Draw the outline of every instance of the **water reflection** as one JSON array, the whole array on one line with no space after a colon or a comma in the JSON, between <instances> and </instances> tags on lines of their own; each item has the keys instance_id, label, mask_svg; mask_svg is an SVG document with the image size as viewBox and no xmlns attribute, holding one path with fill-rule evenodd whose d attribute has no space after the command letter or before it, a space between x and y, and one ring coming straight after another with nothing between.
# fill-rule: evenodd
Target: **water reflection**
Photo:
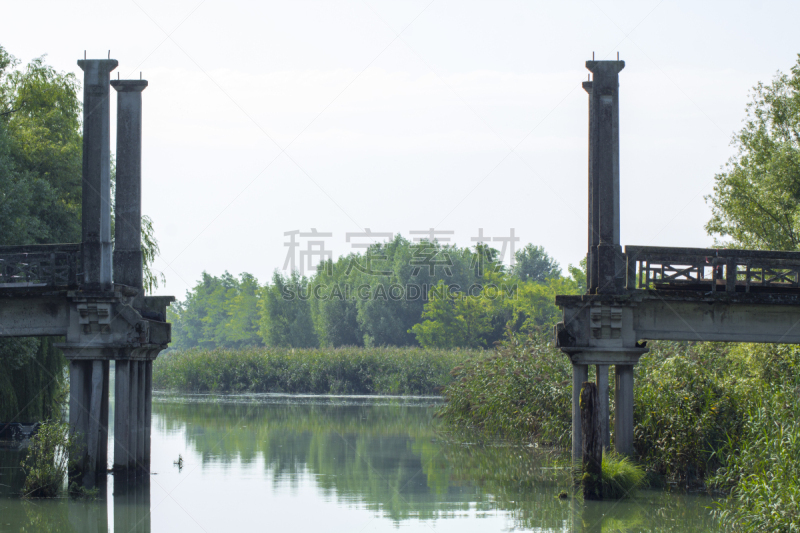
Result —
<instances>
[{"instance_id":1,"label":"water reflection","mask_svg":"<svg viewBox=\"0 0 800 533\"><path fill-rule=\"evenodd\" d=\"M717 527L707 508L713 502L699 495L673 495L647 490L630 502L587 502L557 499L558 492L571 486L569 473L552 454L530 448L468 441L442 432L432 418L431 400L378 400L306 398L302 401L275 398L240 398L236 401L210 402L205 399L160 402L154 409L160 431L184 433L188 447L201 458L202 467L261 468L264 477L276 486L301 476L312 476L325 495L340 502L359 502L372 512L398 523L412 519L429 520L503 515L511 527L552 531L713 531Z\"/></svg>"},{"instance_id":2,"label":"water reflection","mask_svg":"<svg viewBox=\"0 0 800 533\"><path fill-rule=\"evenodd\" d=\"M160 398L153 406L153 476L130 485L110 475L109 495L104 489L97 501L55 500L22 501L5 490L0 492L0 531L135 531L245 531L269 529L303 531L364 531L404 529L470 531L503 531L511 529L566 532L655 531L715 531L715 523L706 507L711 500L697 495L679 496L649 491L625 502L587 502L557 499L558 492L570 486L569 472L558 466L557 456L530 448L477 442L474 437L445 434L432 418L431 399L379 399L260 396L213 399L205 397ZM22 483L15 468L21 458L0 452L0 484ZM183 470L172 464L179 454L186 460Z\"/></svg>"}]
</instances>

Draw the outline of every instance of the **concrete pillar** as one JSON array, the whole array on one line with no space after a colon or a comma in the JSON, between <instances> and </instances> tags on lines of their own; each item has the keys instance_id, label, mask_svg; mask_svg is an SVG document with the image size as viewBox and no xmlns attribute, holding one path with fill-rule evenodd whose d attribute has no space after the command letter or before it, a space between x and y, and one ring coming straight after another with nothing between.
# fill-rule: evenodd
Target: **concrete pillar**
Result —
<instances>
[{"instance_id":1,"label":"concrete pillar","mask_svg":"<svg viewBox=\"0 0 800 533\"><path fill-rule=\"evenodd\" d=\"M598 405L600 421L600 429L603 436L603 448L610 451L609 404L609 365L596 365L596 381L598 392Z\"/></svg>"},{"instance_id":2,"label":"concrete pillar","mask_svg":"<svg viewBox=\"0 0 800 533\"><path fill-rule=\"evenodd\" d=\"M130 462L130 452L129 448L130 434L130 360L116 360L115 365L115 388L114 463L114 471L121 472L126 470Z\"/></svg>"},{"instance_id":3,"label":"concrete pillar","mask_svg":"<svg viewBox=\"0 0 800 533\"><path fill-rule=\"evenodd\" d=\"M130 400L129 409L129 416L130 420L129 425L129 439L127 444L129 451L129 457L128 468L130 472L134 472L138 466L137 463L139 457L137 447L139 439L138 413L139 403L138 395L139 387L139 366L138 361L130 361L130 375L129 396Z\"/></svg>"},{"instance_id":4,"label":"concrete pillar","mask_svg":"<svg viewBox=\"0 0 800 533\"><path fill-rule=\"evenodd\" d=\"M117 131L115 215L114 282L142 289L141 214L141 165L142 143L142 92L149 83L145 80L112 80L111 85L117 92ZM139 297L141 307L141 293Z\"/></svg>"},{"instance_id":5,"label":"concrete pillar","mask_svg":"<svg viewBox=\"0 0 800 533\"><path fill-rule=\"evenodd\" d=\"M107 473L108 465L108 433L109 411L109 373L110 363L107 359L102 361L103 371L102 369L103 378L103 389L101 399L100 424L100 431L98 447L98 457L96 469L97 472Z\"/></svg>"},{"instance_id":6,"label":"concrete pillar","mask_svg":"<svg viewBox=\"0 0 800 533\"><path fill-rule=\"evenodd\" d=\"M110 227L111 204L110 199L110 121L109 86L110 72L117 67L118 61L109 59L103 60L78 60L78 65L84 72L82 188L82 250L83 288L87 290L110 290L112 286L112 251Z\"/></svg>"},{"instance_id":7,"label":"concrete pillar","mask_svg":"<svg viewBox=\"0 0 800 533\"><path fill-rule=\"evenodd\" d=\"M148 360L145 364L146 373L145 386L145 406L144 429L145 433L144 442L144 459L145 473L149 475L150 470L151 448L152 405L152 360Z\"/></svg>"},{"instance_id":8,"label":"concrete pillar","mask_svg":"<svg viewBox=\"0 0 800 533\"><path fill-rule=\"evenodd\" d=\"M618 453L629 455L633 453L633 404L634 400L633 389L634 384L633 365L615 365L615 449Z\"/></svg>"},{"instance_id":9,"label":"concrete pillar","mask_svg":"<svg viewBox=\"0 0 800 533\"><path fill-rule=\"evenodd\" d=\"M94 360L88 362L91 366L91 381L90 398L89 421L89 429L87 440L88 470L94 473L98 471L98 466L100 463L99 450L100 446L102 401L103 385L104 380L103 375L103 360Z\"/></svg>"},{"instance_id":10,"label":"concrete pillar","mask_svg":"<svg viewBox=\"0 0 800 533\"><path fill-rule=\"evenodd\" d=\"M572 394L573 398L572 405L572 453L573 461L582 461L582 450L581 443L582 439L581 428L580 397L580 392L583 382L588 380L588 365L573 364L573 377Z\"/></svg>"},{"instance_id":11,"label":"concrete pillar","mask_svg":"<svg viewBox=\"0 0 800 533\"><path fill-rule=\"evenodd\" d=\"M597 293L613 294L621 291L625 265L623 264L620 245L619 218L619 89L618 73L624 68L624 61L587 61L586 66L593 74L589 95L590 99L590 131L589 138L591 213L590 226L597 222L598 227L590 227L590 231L598 234L597 255L591 259L596 270Z\"/></svg>"},{"instance_id":12,"label":"concrete pillar","mask_svg":"<svg viewBox=\"0 0 800 533\"><path fill-rule=\"evenodd\" d=\"M597 247L599 243L599 208L597 204L599 197L597 191L598 181L594 179L593 168L592 164L593 160L593 114L592 81L586 81L581 84L589 96L589 132L588 161L588 242L587 265L587 293L592 294L596 293L599 283L597 265Z\"/></svg>"},{"instance_id":13,"label":"concrete pillar","mask_svg":"<svg viewBox=\"0 0 800 533\"><path fill-rule=\"evenodd\" d=\"M146 361L138 361L139 368L138 375L138 401L139 403L137 411L137 434L138 438L137 443L137 471L141 471L145 469L145 433L146 391Z\"/></svg>"},{"instance_id":14,"label":"concrete pillar","mask_svg":"<svg viewBox=\"0 0 800 533\"><path fill-rule=\"evenodd\" d=\"M88 464L86 456L88 444L89 424L90 386L90 373L87 368L92 362L72 359L69 363L70 391L69 414L70 435L76 444L76 450L79 458L73 462L75 470L79 472L86 472Z\"/></svg>"}]
</instances>

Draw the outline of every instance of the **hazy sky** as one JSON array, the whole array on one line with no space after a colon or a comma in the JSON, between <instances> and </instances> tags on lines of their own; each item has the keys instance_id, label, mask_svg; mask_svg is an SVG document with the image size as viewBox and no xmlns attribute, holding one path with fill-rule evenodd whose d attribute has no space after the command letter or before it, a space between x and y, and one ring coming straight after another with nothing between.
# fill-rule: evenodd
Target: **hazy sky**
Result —
<instances>
[{"instance_id":1,"label":"hazy sky","mask_svg":"<svg viewBox=\"0 0 800 533\"><path fill-rule=\"evenodd\" d=\"M712 192L713 176L731 155L730 138L740 127L751 86L793 66L800 50L799 2L607 2L468 2L464 1L244 2L214 0L171 2L137 0L125 2L4 2L0 28L0 44L24 62L45 53L54 68L83 76L75 61L84 56L118 58L122 78L144 76L150 83L144 94L143 211L154 219L162 253L155 267L165 272L168 284L157 292L182 297L204 270L212 274L250 272L264 281L287 260L286 231L333 233L324 243L336 256L356 250L346 240L347 232L388 232L405 235L430 228L453 231L452 242L466 247L482 227L485 237L507 237L512 227L522 242L540 244L563 265L578 262L586 253L587 97L581 87L587 58L613 59L618 51L627 65L620 75L622 244L708 246L713 242L702 229L710 214L703 196Z\"/></svg>"}]
</instances>

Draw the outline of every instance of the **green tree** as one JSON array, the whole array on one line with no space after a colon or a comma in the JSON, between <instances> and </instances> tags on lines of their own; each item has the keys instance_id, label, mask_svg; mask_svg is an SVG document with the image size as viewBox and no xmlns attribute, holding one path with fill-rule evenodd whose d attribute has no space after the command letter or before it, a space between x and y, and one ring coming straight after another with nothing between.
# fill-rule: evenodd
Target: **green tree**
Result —
<instances>
[{"instance_id":1,"label":"green tree","mask_svg":"<svg viewBox=\"0 0 800 533\"><path fill-rule=\"evenodd\" d=\"M522 281L527 281L542 282L548 279L559 277L562 273L559 264L547 254L542 246L537 246L529 244L515 253L515 264L513 268L513 274Z\"/></svg>"},{"instance_id":2,"label":"green tree","mask_svg":"<svg viewBox=\"0 0 800 533\"><path fill-rule=\"evenodd\" d=\"M272 284L264 287L261 302L260 334L266 345L302 348L319 347L319 341L314 326L309 302L310 296L310 285L308 279L295 271L288 277L283 276L275 270L272 280Z\"/></svg>"},{"instance_id":3,"label":"green tree","mask_svg":"<svg viewBox=\"0 0 800 533\"><path fill-rule=\"evenodd\" d=\"M726 164L723 171L715 176L714 192L704 198L711 205L712 217L705 227L709 234L720 238L719 243L754 249L797 250L800 246L800 55L798 61L791 69L791 75L779 72L769 84L760 83L753 88L751 101L746 108L745 126L731 141L737 152Z\"/></svg>"}]
</instances>

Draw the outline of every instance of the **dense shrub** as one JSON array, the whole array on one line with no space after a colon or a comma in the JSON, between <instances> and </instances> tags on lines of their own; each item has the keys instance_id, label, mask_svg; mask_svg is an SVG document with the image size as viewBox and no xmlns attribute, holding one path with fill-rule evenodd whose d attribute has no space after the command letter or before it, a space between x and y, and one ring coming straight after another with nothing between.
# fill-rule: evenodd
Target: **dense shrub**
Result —
<instances>
[{"instance_id":1,"label":"dense shrub","mask_svg":"<svg viewBox=\"0 0 800 533\"><path fill-rule=\"evenodd\" d=\"M652 472L685 485L700 483L709 475L713 475L724 462L724 453L728 446L737 440L744 421L749 382L732 370L736 365L731 361L728 345L718 343L696 344L662 342L655 343L651 351L642 357L637 369L634 408L634 444L637 457Z\"/></svg>"},{"instance_id":2,"label":"dense shrub","mask_svg":"<svg viewBox=\"0 0 800 533\"><path fill-rule=\"evenodd\" d=\"M193 349L166 353L157 359L153 371L153 382L156 389L198 393L215 392L261 392L360 394L437 394L451 381L450 370L474 353L466 350L435 350L412 348L354 348L320 349L265 348L253 347L236 350L220 349Z\"/></svg>"},{"instance_id":3,"label":"dense shrub","mask_svg":"<svg viewBox=\"0 0 800 533\"><path fill-rule=\"evenodd\" d=\"M68 468L69 455L77 450L69 434L69 426L65 423L54 421L48 421L41 424L35 435L31 438L27 453L21 465L26 476L23 491L23 495L27 497L52 497L57 496L64 483Z\"/></svg>"},{"instance_id":4,"label":"dense shrub","mask_svg":"<svg viewBox=\"0 0 800 533\"><path fill-rule=\"evenodd\" d=\"M545 336L539 335L522 340L513 336L492 352L480 352L453 370L454 381L445 389L444 394L447 403L439 413L445 420L456 425L479 428L488 433L499 437L530 442L534 440L559 446L569 446L571 417L571 364L561 352L550 347Z\"/></svg>"}]
</instances>

